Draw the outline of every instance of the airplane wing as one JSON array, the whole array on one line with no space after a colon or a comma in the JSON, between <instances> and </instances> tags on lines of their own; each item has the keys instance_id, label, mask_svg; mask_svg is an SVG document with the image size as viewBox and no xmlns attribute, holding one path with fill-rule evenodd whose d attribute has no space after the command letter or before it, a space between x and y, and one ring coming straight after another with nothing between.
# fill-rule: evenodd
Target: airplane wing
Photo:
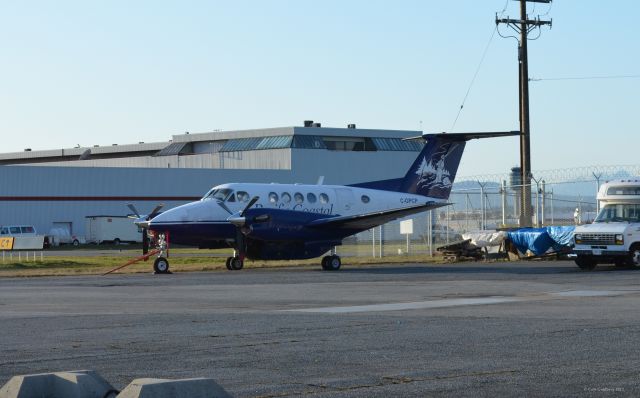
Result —
<instances>
[{"instance_id":1,"label":"airplane wing","mask_svg":"<svg viewBox=\"0 0 640 398\"><path fill-rule=\"evenodd\" d=\"M305 226L315 228L338 228L366 230L405 216L449 205L449 203L444 203L428 202L425 204L406 208L396 209L357 215L332 217L328 218L321 218L310 222Z\"/></svg>"}]
</instances>

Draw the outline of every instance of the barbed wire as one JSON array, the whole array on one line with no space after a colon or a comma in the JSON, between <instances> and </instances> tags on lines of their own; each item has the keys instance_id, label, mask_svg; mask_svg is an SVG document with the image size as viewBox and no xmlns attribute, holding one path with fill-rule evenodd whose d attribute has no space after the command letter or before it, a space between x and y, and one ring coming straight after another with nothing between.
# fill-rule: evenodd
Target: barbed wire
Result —
<instances>
[{"instance_id":1,"label":"barbed wire","mask_svg":"<svg viewBox=\"0 0 640 398\"><path fill-rule=\"evenodd\" d=\"M611 179L626 178L640 176L640 165L592 165L592 166L558 169L538 170L531 172L535 178L545 180L546 184L556 183L579 182L596 181L594 174L598 176L601 183ZM457 181L499 182L503 180L510 182L511 173L499 173L497 174L492 174L461 176L456 177Z\"/></svg>"}]
</instances>

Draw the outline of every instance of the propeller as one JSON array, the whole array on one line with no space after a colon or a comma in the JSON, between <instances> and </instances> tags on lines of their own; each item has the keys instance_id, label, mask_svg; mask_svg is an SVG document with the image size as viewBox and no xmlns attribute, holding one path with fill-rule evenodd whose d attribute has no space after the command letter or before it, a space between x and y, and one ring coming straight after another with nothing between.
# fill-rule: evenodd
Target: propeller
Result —
<instances>
[{"instance_id":1,"label":"propeller","mask_svg":"<svg viewBox=\"0 0 640 398\"><path fill-rule=\"evenodd\" d=\"M135 219L134 224L143 229L142 230L142 234L143 254L147 254L149 249L149 242L148 233L149 221L151 220L159 214L161 209L163 208L164 204L158 204L149 214L145 215L141 215L136 208L132 203L128 203L127 206L134 214L136 216L128 216Z\"/></svg>"},{"instance_id":2,"label":"propeller","mask_svg":"<svg viewBox=\"0 0 640 398\"><path fill-rule=\"evenodd\" d=\"M240 212L236 215L230 212L222 202L217 203L232 215L226 219L236 227L235 249L237 250L238 256L242 262L246 253L245 233L247 232L244 228L246 224L245 212L249 209L259 200L259 196L254 196Z\"/></svg>"},{"instance_id":3,"label":"propeller","mask_svg":"<svg viewBox=\"0 0 640 398\"><path fill-rule=\"evenodd\" d=\"M239 215L235 217L233 213L232 216L227 219L230 223L237 227L242 227L246 225L246 219L244 215L245 215L246 211L252 207L259 199L259 196L254 196L248 203L244 208L244 209L237 214Z\"/></svg>"}]
</instances>

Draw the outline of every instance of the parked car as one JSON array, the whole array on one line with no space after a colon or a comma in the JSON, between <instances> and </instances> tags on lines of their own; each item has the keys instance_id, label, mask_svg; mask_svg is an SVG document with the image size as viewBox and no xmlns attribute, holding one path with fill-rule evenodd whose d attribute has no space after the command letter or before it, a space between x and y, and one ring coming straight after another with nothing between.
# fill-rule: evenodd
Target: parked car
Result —
<instances>
[{"instance_id":1,"label":"parked car","mask_svg":"<svg viewBox=\"0 0 640 398\"><path fill-rule=\"evenodd\" d=\"M8 236L6 237L15 236L36 236L36 230L34 226L30 225L10 225L6 226L0 226L0 236Z\"/></svg>"}]
</instances>

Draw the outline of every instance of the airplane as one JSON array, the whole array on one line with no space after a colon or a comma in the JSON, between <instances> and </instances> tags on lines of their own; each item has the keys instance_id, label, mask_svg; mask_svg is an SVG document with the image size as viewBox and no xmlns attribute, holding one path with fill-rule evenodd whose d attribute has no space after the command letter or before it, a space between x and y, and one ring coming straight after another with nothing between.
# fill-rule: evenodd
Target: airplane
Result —
<instances>
[{"instance_id":1,"label":"airplane","mask_svg":"<svg viewBox=\"0 0 640 398\"><path fill-rule=\"evenodd\" d=\"M424 139L426 143L404 177L349 185L323 185L256 183L228 183L213 187L198 201L179 206L160 213L157 208L148 216L141 216L133 209L138 218L135 222L139 227L149 230L155 238L156 249L150 253L158 255L154 262L154 272L169 273L168 248L170 243L214 249L232 247L235 255L226 259L226 267L230 270L242 270L245 259L278 260L291 260L315 258L329 252L345 238L402 217L448 205L448 200L466 142L473 139L520 135L519 131L482 133L453 133L425 134L407 139ZM323 270L340 270L341 258L335 254L323 256L321 263Z\"/></svg>"}]
</instances>

